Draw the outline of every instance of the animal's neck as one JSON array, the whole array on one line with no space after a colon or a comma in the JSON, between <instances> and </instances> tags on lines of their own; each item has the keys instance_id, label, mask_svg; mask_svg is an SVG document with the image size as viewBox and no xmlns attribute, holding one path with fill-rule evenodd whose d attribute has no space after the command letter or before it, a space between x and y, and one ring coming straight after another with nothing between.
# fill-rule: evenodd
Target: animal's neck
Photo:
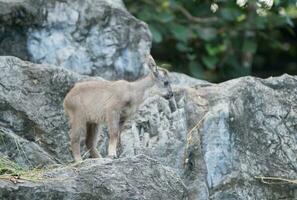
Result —
<instances>
[{"instance_id":1,"label":"animal's neck","mask_svg":"<svg viewBox=\"0 0 297 200\"><path fill-rule=\"evenodd\" d=\"M133 82L133 89L135 93L138 97L139 98L145 97L144 96L144 95L147 90L148 89L152 87L153 85L154 87L155 82L153 77L152 74L150 74L145 77L137 81Z\"/></svg>"}]
</instances>

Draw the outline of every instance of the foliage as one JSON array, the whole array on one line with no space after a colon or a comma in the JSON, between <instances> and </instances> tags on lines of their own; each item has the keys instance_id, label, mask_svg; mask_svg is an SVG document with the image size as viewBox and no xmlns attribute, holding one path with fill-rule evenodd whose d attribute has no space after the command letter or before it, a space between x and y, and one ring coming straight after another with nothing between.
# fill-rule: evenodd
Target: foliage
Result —
<instances>
[{"instance_id":1,"label":"foliage","mask_svg":"<svg viewBox=\"0 0 297 200\"><path fill-rule=\"evenodd\" d=\"M153 37L153 45L152 54L162 63L169 63L172 70L184 72L189 74L198 78L203 78L212 81L220 81L232 78L251 74L253 68L261 67L268 63L265 60L284 51L288 55L296 56L297 46L283 41L288 37L295 37L293 29L297 18L297 9L296 0L275 0L273 6L262 4L254 0L250 0L240 8L239 1L218 0L214 1L196 0L124 0L130 12L140 19L148 23L151 32Z\"/></svg>"}]
</instances>

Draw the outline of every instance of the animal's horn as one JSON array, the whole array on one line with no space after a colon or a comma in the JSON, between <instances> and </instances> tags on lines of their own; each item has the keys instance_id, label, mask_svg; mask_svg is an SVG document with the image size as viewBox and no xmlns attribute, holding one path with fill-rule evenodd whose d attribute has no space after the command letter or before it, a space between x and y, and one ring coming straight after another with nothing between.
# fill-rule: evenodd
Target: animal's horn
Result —
<instances>
[{"instance_id":1,"label":"animal's horn","mask_svg":"<svg viewBox=\"0 0 297 200\"><path fill-rule=\"evenodd\" d=\"M148 65L148 66L154 74L156 76L158 76L158 71L157 67L158 67L155 61L151 55L149 54L147 54L146 57L146 62Z\"/></svg>"},{"instance_id":2,"label":"animal's horn","mask_svg":"<svg viewBox=\"0 0 297 200\"><path fill-rule=\"evenodd\" d=\"M153 67L157 66L154 59L153 58L149 53L146 57L147 63L148 63L150 67Z\"/></svg>"}]
</instances>

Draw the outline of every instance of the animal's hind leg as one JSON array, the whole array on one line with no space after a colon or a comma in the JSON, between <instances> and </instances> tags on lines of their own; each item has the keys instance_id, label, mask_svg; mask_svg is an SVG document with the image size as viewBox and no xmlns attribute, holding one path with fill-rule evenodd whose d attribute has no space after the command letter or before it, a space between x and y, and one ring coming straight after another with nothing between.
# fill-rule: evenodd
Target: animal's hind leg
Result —
<instances>
[{"instance_id":1,"label":"animal's hind leg","mask_svg":"<svg viewBox=\"0 0 297 200\"><path fill-rule=\"evenodd\" d=\"M99 140L99 130L97 130L97 125L95 124L88 124L87 126L86 143L87 148L90 153L90 156L93 158L101 158L101 156L96 147Z\"/></svg>"},{"instance_id":2,"label":"animal's hind leg","mask_svg":"<svg viewBox=\"0 0 297 200\"><path fill-rule=\"evenodd\" d=\"M71 129L70 133L71 147L72 153L75 161L77 161L81 160L80 145L80 136L86 132L86 123L78 119L75 119L71 120Z\"/></svg>"}]
</instances>

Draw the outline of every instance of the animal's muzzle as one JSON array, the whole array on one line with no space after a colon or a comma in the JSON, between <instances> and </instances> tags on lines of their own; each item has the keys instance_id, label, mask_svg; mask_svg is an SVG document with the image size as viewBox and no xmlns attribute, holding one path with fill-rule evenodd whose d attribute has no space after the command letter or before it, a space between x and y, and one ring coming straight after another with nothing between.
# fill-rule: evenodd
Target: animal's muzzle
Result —
<instances>
[{"instance_id":1,"label":"animal's muzzle","mask_svg":"<svg viewBox=\"0 0 297 200\"><path fill-rule=\"evenodd\" d=\"M173 96L173 92L169 92L165 97L166 100L167 98L167 100L172 98Z\"/></svg>"}]
</instances>

